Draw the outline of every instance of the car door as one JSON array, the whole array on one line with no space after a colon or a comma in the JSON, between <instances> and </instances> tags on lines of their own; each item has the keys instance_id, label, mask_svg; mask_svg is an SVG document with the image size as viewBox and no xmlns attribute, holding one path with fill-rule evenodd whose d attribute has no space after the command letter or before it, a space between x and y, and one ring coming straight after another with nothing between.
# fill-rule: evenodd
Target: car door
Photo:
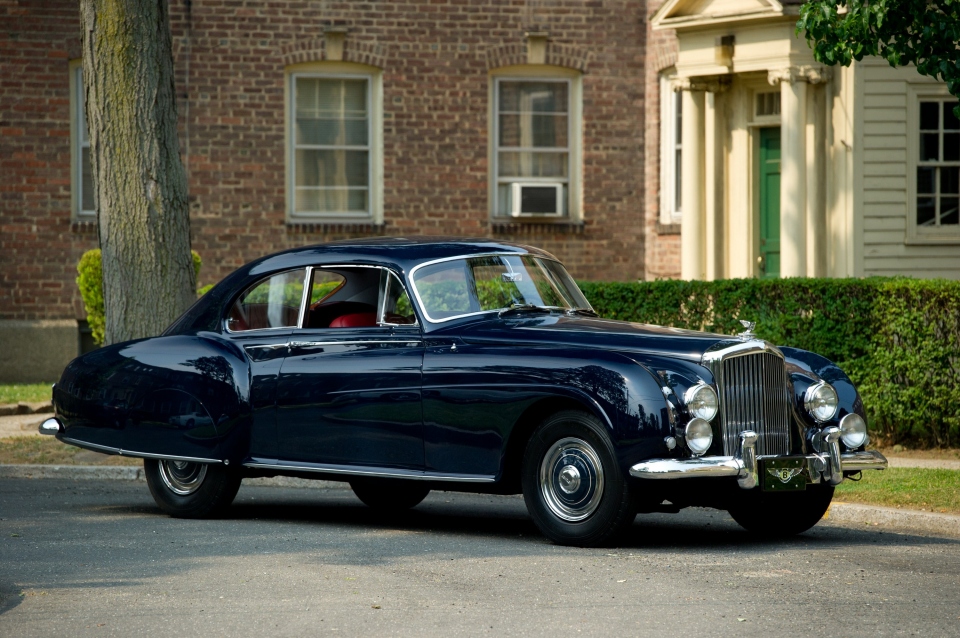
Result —
<instances>
[{"instance_id":1,"label":"car door","mask_svg":"<svg viewBox=\"0 0 960 638\"><path fill-rule=\"evenodd\" d=\"M326 266L310 268L310 296L301 328L292 333L288 352L280 370L277 395L280 460L332 466L359 466L377 468L423 469L423 450L421 400L422 335L403 286L395 274L382 267Z\"/></svg>"},{"instance_id":2,"label":"car door","mask_svg":"<svg viewBox=\"0 0 960 638\"><path fill-rule=\"evenodd\" d=\"M250 456L256 458L276 458L278 453L276 423L276 399L277 379L287 351L291 332L298 326L307 269L300 268L273 274L258 281L244 291L232 306L225 320L225 336L241 348L250 362L250 407L252 414L249 446Z\"/></svg>"}]
</instances>

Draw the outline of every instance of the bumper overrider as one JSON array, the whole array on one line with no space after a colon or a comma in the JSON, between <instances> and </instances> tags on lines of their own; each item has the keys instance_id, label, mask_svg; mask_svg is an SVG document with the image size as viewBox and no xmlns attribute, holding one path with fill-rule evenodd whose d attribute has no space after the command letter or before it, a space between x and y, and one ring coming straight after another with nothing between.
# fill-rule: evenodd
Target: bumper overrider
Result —
<instances>
[{"instance_id":1,"label":"bumper overrider","mask_svg":"<svg viewBox=\"0 0 960 638\"><path fill-rule=\"evenodd\" d=\"M682 459L653 459L633 465L629 470L630 476L647 479L672 479L706 477L736 477L741 488L752 489L759 485L758 458L756 453L757 433L749 430L741 433L738 456L719 456ZM820 435L820 448L822 452L788 458L802 459L808 482L817 484L822 480L832 485L840 485L846 473L864 470L882 470L887 468L888 462L883 455L875 451L840 452L840 428L828 426ZM789 457L768 457L780 459Z\"/></svg>"}]
</instances>

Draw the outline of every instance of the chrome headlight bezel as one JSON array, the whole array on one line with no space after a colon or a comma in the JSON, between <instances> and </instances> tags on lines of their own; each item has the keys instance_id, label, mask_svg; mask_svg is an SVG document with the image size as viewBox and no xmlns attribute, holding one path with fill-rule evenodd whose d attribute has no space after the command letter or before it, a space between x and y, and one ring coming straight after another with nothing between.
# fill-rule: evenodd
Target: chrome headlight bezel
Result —
<instances>
[{"instance_id":1,"label":"chrome headlight bezel","mask_svg":"<svg viewBox=\"0 0 960 638\"><path fill-rule=\"evenodd\" d=\"M851 450L859 448L866 445L869 441L869 437L865 420L859 415L855 413L849 413L842 418L840 422L840 437L847 449Z\"/></svg>"},{"instance_id":2,"label":"chrome headlight bezel","mask_svg":"<svg viewBox=\"0 0 960 638\"><path fill-rule=\"evenodd\" d=\"M712 421L718 413L719 409L719 399L715 390L709 385L701 382L687 389L683 396L684 403L691 417L703 419L708 422Z\"/></svg>"},{"instance_id":3,"label":"chrome headlight bezel","mask_svg":"<svg viewBox=\"0 0 960 638\"><path fill-rule=\"evenodd\" d=\"M695 456L701 456L707 452L711 446L713 441L713 432L710 423L704 419L698 417L690 420L685 427L684 432L684 440L689 451Z\"/></svg>"},{"instance_id":4,"label":"chrome headlight bezel","mask_svg":"<svg viewBox=\"0 0 960 638\"><path fill-rule=\"evenodd\" d=\"M819 423L824 423L829 421L834 418L839 408L839 398L837 393L833 386L826 382L821 380L807 388L804 394L804 407L808 413L813 418Z\"/></svg>"}]
</instances>

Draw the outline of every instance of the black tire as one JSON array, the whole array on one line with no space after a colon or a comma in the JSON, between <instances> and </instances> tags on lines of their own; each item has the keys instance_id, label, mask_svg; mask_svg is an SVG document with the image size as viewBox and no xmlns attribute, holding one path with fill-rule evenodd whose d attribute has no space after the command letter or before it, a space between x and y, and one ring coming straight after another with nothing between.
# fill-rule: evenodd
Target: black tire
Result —
<instances>
[{"instance_id":1,"label":"black tire","mask_svg":"<svg viewBox=\"0 0 960 638\"><path fill-rule=\"evenodd\" d=\"M151 493L160 509L169 515L180 518L205 518L222 513L233 501L239 489L242 478L240 474L221 464L205 464L163 460L144 459L144 470L147 483Z\"/></svg>"},{"instance_id":2,"label":"black tire","mask_svg":"<svg viewBox=\"0 0 960 638\"><path fill-rule=\"evenodd\" d=\"M803 492L765 493L756 489L739 496L734 504L729 508L729 512L736 522L754 535L765 538L785 538L805 532L819 522L829 507L834 493L834 486L827 484L810 484Z\"/></svg>"},{"instance_id":3,"label":"black tire","mask_svg":"<svg viewBox=\"0 0 960 638\"><path fill-rule=\"evenodd\" d=\"M356 479L349 483L355 494L365 505L378 511L394 513L408 510L414 507L424 500L431 490L419 482L396 479Z\"/></svg>"},{"instance_id":4,"label":"black tire","mask_svg":"<svg viewBox=\"0 0 960 638\"><path fill-rule=\"evenodd\" d=\"M637 512L627 482L617 463L615 452L603 425L592 415L578 411L563 411L548 417L534 432L526 447L521 468L522 491L527 508L536 525L546 537L559 544L586 547L604 546L616 540L633 522Z\"/></svg>"}]
</instances>

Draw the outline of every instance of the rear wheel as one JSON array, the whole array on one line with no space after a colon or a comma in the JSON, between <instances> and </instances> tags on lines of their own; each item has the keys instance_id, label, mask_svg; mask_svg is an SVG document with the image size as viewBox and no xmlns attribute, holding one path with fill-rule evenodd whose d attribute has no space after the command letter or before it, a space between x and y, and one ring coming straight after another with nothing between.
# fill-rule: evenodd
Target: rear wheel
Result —
<instances>
[{"instance_id":1,"label":"rear wheel","mask_svg":"<svg viewBox=\"0 0 960 638\"><path fill-rule=\"evenodd\" d=\"M357 497L370 508L385 512L398 512L407 510L416 506L429 494L429 488L416 482L397 479L357 479L350 482L351 487Z\"/></svg>"},{"instance_id":2,"label":"rear wheel","mask_svg":"<svg viewBox=\"0 0 960 638\"><path fill-rule=\"evenodd\" d=\"M810 484L803 492L768 493L757 490L739 495L735 503L730 507L729 511L734 520L744 528L755 535L767 538L783 538L799 534L813 527L825 514L831 502L835 487L827 484Z\"/></svg>"},{"instance_id":3,"label":"rear wheel","mask_svg":"<svg viewBox=\"0 0 960 638\"><path fill-rule=\"evenodd\" d=\"M613 448L602 424L591 415L577 411L564 411L547 418L536 430L526 446L521 473L523 495L530 515L543 534L559 544L582 546L602 546L612 541L631 524L636 514L627 483L617 464Z\"/></svg>"},{"instance_id":4,"label":"rear wheel","mask_svg":"<svg viewBox=\"0 0 960 638\"><path fill-rule=\"evenodd\" d=\"M232 503L239 489L241 482L241 475L225 466L217 464L206 464L183 461L144 459L145 476L151 493L160 509L172 516L184 518L202 518L220 513Z\"/></svg>"}]
</instances>

